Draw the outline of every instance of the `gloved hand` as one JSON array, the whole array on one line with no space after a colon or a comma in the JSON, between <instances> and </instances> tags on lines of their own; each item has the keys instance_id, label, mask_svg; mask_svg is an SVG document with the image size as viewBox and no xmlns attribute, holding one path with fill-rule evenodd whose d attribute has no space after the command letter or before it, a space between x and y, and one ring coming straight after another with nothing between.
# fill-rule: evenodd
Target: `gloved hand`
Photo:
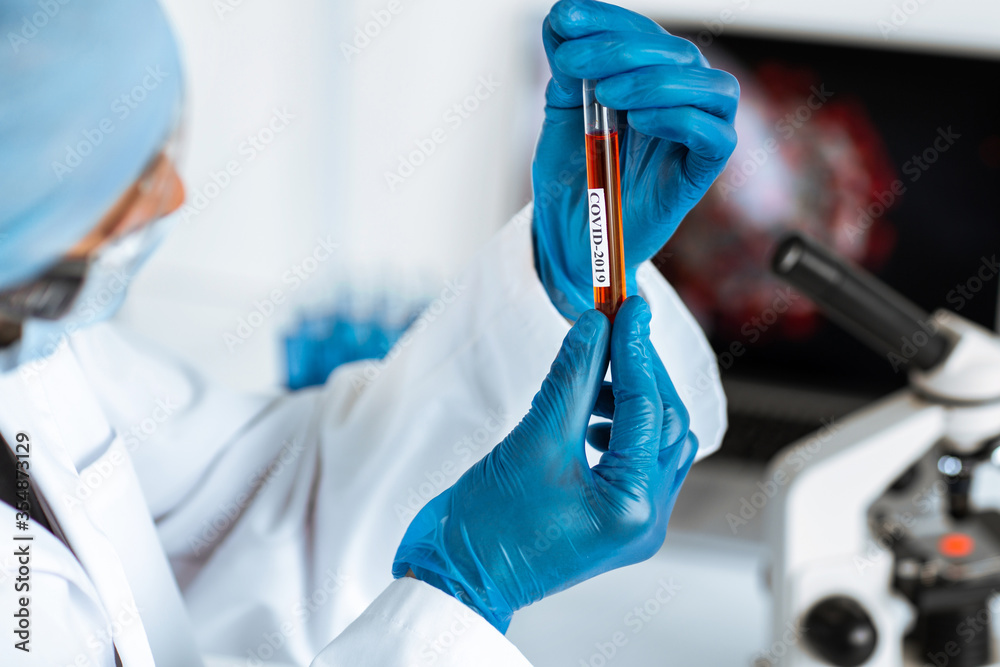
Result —
<instances>
[{"instance_id":1,"label":"gloved hand","mask_svg":"<svg viewBox=\"0 0 1000 667\"><path fill-rule=\"evenodd\" d=\"M452 486L427 504L412 521L394 558L393 575L399 578L411 570L416 577L462 600L504 633L515 610L599 574L652 557L663 542L672 504L697 451L697 440L689 431L688 415L649 339L650 308L639 296L628 298L617 314L613 331L607 319L596 310L585 311L570 331L525 419L498 445ZM604 452L598 465L591 469L585 454L585 437ZM587 429L591 413L614 420ZM613 383L602 382L608 366L609 341Z\"/></svg>"},{"instance_id":2,"label":"gloved hand","mask_svg":"<svg viewBox=\"0 0 1000 667\"><path fill-rule=\"evenodd\" d=\"M623 232L628 293L635 294L635 268L655 254L667 241L688 211L696 204L723 169L737 142L733 125L739 93L738 83L731 74L711 68L694 44L669 34L651 20L621 8L591 0L558 0L543 23L543 41L552 74L546 93L545 119L533 162L533 223L536 269L552 301L564 316L574 319L593 305L590 251L584 206L587 185L584 140L581 78L597 79L596 96L605 106L627 112L627 124L619 122Z\"/></svg>"}]
</instances>

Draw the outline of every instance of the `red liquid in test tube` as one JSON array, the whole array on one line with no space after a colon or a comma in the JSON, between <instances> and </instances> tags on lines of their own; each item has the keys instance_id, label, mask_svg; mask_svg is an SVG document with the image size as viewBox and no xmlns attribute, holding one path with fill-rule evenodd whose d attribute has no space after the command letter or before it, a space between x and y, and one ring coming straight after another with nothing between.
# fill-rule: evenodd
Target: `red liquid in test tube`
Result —
<instances>
[{"instance_id":1,"label":"red liquid in test tube","mask_svg":"<svg viewBox=\"0 0 1000 667\"><path fill-rule=\"evenodd\" d=\"M586 203L588 232L591 243L591 258L595 308L601 311L613 322L616 312L626 297L626 286L622 229L619 159L619 146L616 112L600 104L594 94L595 80L583 80L588 186Z\"/></svg>"}]
</instances>

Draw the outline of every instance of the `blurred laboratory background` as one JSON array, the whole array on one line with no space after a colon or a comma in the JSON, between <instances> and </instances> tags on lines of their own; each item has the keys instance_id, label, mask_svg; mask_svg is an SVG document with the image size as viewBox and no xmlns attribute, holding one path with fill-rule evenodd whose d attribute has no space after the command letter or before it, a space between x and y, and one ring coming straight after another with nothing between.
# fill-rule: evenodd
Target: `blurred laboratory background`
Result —
<instances>
[{"instance_id":1,"label":"blurred laboratory background","mask_svg":"<svg viewBox=\"0 0 1000 667\"><path fill-rule=\"evenodd\" d=\"M836 432L846 415L907 384L907 375L829 322L809 300L769 275L768 263L780 236L792 229L805 232L929 311L945 307L990 330L998 325L1000 221L1000 3L984 0L845 0L807 3L790 0L646 0L623 3L698 44L714 66L729 70L740 80L739 145L725 173L655 260L705 329L719 356L730 405L730 431L720 453L696 467L677 504L666 548L651 563L601 577L517 614L509 636L536 665L777 664L804 638L772 628L772 553L755 494L767 493L775 458L790 442ZM182 170L189 196L175 232L134 284L120 320L227 385L256 392L320 384L340 362L382 356L424 305L440 295L492 234L530 201L530 161L541 120L547 69L538 34L548 0L479 3L456 0L261 1L253 0L164 0L185 49L188 95ZM985 498L999 480L988 469L976 475L975 493ZM815 647L804 664L873 664L847 657L818 659ZM951 664L978 664L968 650Z\"/></svg>"}]
</instances>

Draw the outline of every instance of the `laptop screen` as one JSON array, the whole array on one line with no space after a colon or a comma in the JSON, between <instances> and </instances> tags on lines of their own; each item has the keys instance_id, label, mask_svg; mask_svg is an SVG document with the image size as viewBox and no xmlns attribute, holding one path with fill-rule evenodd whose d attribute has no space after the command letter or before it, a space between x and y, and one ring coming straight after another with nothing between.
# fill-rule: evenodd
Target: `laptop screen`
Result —
<instances>
[{"instance_id":1,"label":"laptop screen","mask_svg":"<svg viewBox=\"0 0 1000 667\"><path fill-rule=\"evenodd\" d=\"M712 65L734 73L741 84L741 103L737 119L739 145L724 173L655 260L702 324L718 354L724 377L785 382L876 395L904 385L906 374L823 318L808 301L769 275L767 267L776 242L788 229L798 229L840 252L928 311L944 307L993 330L997 323L1000 241L1000 60L736 35L729 31L717 37L696 33L684 35L701 46Z\"/></svg>"}]
</instances>

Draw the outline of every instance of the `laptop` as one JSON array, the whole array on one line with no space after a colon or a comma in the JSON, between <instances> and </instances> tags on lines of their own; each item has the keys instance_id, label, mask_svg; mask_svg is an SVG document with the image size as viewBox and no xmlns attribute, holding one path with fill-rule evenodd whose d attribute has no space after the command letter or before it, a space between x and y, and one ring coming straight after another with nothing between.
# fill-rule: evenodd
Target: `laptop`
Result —
<instances>
[{"instance_id":1,"label":"laptop","mask_svg":"<svg viewBox=\"0 0 1000 667\"><path fill-rule=\"evenodd\" d=\"M769 275L768 264L775 245L787 230L797 229L837 250L931 313L943 307L990 329L997 327L1000 281L1000 59L940 52L874 48L827 41L804 41L747 33L730 26L723 34L699 40L699 32L676 31L700 45L713 66L732 72L741 84L741 105L736 119L740 143L725 172L654 261L702 324L718 356L728 400L730 429L717 457L766 463L786 445L906 384L906 373L832 324L804 297Z\"/></svg>"}]
</instances>

